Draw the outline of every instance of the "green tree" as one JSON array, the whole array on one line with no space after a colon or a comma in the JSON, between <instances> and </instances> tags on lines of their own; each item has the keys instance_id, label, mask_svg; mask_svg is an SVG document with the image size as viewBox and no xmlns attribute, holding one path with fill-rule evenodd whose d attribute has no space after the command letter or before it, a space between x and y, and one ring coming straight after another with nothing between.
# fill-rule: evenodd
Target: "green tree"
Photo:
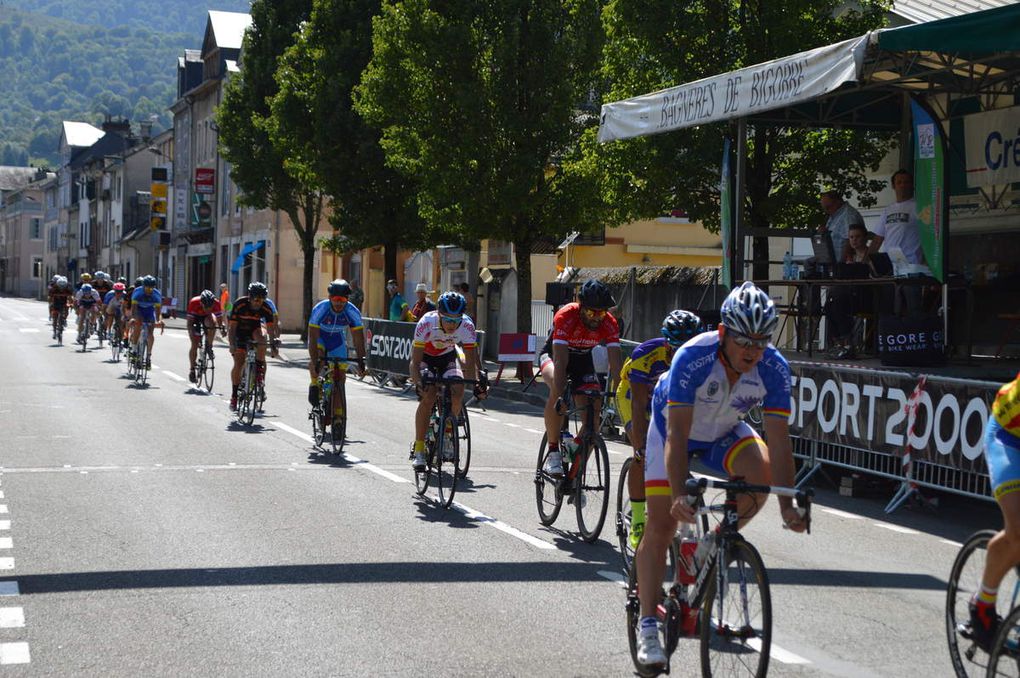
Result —
<instances>
[{"instance_id":1,"label":"green tree","mask_svg":"<svg viewBox=\"0 0 1020 678\"><path fill-rule=\"evenodd\" d=\"M303 285L303 318L309 317L312 305L314 263L316 236L322 215L323 197L317 187L289 170L285 153L273 143L269 133L271 125L269 103L277 91L276 74L280 57L293 42L300 24L309 18L312 0L254 0L251 7L252 24L245 37L242 52L242 70L229 81L217 114L221 151L232 166L231 177L241 190L240 203L256 208L280 210L290 216L304 256ZM302 337L307 330L302 323Z\"/></svg>"},{"instance_id":2,"label":"green tree","mask_svg":"<svg viewBox=\"0 0 1020 678\"><path fill-rule=\"evenodd\" d=\"M540 237L576 229L582 220L578 209L587 182L557 169L575 144L584 119L579 109L592 87L601 39L598 0L502 0L495 2L407 0L385 3L373 31L374 54L356 95L356 110L384 131L382 143L389 165L414 179L419 188L419 212L430 225L455 228L465 241L492 238L513 242L517 258L518 288L517 331L530 331L531 251Z\"/></svg>"},{"instance_id":3,"label":"green tree","mask_svg":"<svg viewBox=\"0 0 1020 678\"><path fill-rule=\"evenodd\" d=\"M299 39L283 58L278 74L280 90L273 102L273 142L286 149L288 167L295 173L321 186L331 199L330 218L335 234L324 246L335 251L349 251L382 244L385 248L385 279L396 277L396 253L401 247L416 248L435 245L442 236L427 228L417 213L416 194L411 180L386 166L378 129L369 127L352 107L352 92L372 54L372 18L379 12L380 0L315 0L311 20L303 26Z\"/></svg>"},{"instance_id":4,"label":"green tree","mask_svg":"<svg viewBox=\"0 0 1020 678\"><path fill-rule=\"evenodd\" d=\"M610 0L603 13L607 37L603 58L604 101L616 101L858 36L881 25L889 3L884 0L864 0L850 9L838 0L793 0L779 4L750 0L696 0L692 2ZM892 142L889 136L846 130L825 130L755 125L749 133L745 212L752 227L802 226L819 221L817 194L822 185L857 191L861 206L875 204L873 193L881 187L866 179L867 172L875 169ZM599 145L590 129L583 140L584 159L571 169L598 177L602 199L611 210L613 223L657 216L679 207L714 231L719 225L719 170L723 138L733 130L721 123L674 131L666 134ZM754 261L767 262L767 240L755 238ZM756 262L756 278L767 272Z\"/></svg>"}]
</instances>

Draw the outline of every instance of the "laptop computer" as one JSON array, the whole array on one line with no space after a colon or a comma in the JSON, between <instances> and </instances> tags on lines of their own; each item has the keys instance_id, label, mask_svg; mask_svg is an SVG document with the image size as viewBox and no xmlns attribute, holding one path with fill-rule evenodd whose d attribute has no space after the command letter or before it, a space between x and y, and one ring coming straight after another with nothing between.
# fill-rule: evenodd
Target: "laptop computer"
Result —
<instances>
[{"instance_id":1,"label":"laptop computer","mask_svg":"<svg viewBox=\"0 0 1020 678\"><path fill-rule=\"evenodd\" d=\"M877 252L869 255L870 260L875 272L876 277L893 277L893 266L892 261L889 255L883 252Z\"/></svg>"},{"instance_id":2,"label":"laptop computer","mask_svg":"<svg viewBox=\"0 0 1020 678\"><path fill-rule=\"evenodd\" d=\"M832 240L829 233L814 233L811 238L813 253L816 263L831 266L836 262L836 257Z\"/></svg>"},{"instance_id":3,"label":"laptop computer","mask_svg":"<svg viewBox=\"0 0 1020 678\"><path fill-rule=\"evenodd\" d=\"M850 280L868 279L871 275L871 268L868 263L860 262L856 263L839 263L835 265L834 272L835 279Z\"/></svg>"}]
</instances>

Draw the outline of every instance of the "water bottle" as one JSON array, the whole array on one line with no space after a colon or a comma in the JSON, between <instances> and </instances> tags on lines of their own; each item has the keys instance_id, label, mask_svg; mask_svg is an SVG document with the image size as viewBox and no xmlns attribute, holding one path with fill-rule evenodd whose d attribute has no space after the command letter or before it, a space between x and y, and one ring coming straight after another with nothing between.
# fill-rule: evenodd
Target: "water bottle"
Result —
<instances>
[{"instance_id":1,"label":"water bottle","mask_svg":"<svg viewBox=\"0 0 1020 678\"><path fill-rule=\"evenodd\" d=\"M438 417L434 412L430 418L426 432L426 442L431 443L436 440L436 434L438 427Z\"/></svg>"},{"instance_id":2,"label":"water bottle","mask_svg":"<svg viewBox=\"0 0 1020 678\"><path fill-rule=\"evenodd\" d=\"M680 544L679 557L677 565L678 573L678 581L682 584L688 585L694 583L697 569L695 558L695 554L699 545L698 541L692 530L689 526L685 525L683 529Z\"/></svg>"},{"instance_id":3,"label":"water bottle","mask_svg":"<svg viewBox=\"0 0 1020 678\"><path fill-rule=\"evenodd\" d=\"M567 430L561 431L560 450L564 462L569 463L573 459L576 448L572 434Z\"/></svg>"},{"instance_id":4,"label":"water bottle","mask_svg":"<svg viewBox=\"0 0 1020 678\"><path fill-rule=\"evenodd\" d=\"M791 254L788 250L783 257L783 280L791 280L795 278L793 262Z\"/></svg>"}]
</instances>

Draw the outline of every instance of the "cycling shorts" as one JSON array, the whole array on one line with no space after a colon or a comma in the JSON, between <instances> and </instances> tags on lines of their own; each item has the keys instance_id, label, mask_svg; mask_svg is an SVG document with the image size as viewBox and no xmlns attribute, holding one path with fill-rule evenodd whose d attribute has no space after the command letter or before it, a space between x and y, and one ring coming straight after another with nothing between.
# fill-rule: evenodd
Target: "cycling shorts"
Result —
<instances>
[{"instance_id":1,"label":"cycling shorts","mask_svg":"<svg viewBox=\"0 0 1020 678\"><path fill-rule=\"evenodd\" d=\"M996 500L1007 494L1020 490L1020 440L1006 431L994 418L989 418L985 433L985 456L994 496Z\"/></svg>"},{"instance_id":2,"label":"cycling shorts","mask_svg":"<svg viewBox=\"0 0 1020 678\"><path fill-rule=\"evenodd\" d=\"M593 359L590 351L582 353L571 352L568 354L567 373L568 379L575 389L599 390L601 385L595 371ZM553 360L551 354L543 353L540 358L540 370L544 370Z\"/></svg>"},{"instance_id":3,"label":"cycling shorts","mask_svg":"<svg viewBox=\"0 0 1020 678\"><path fill-rule=\"evenodd\" d=\"M153 307L139 307L135 307L142 322L149 323L156 323L156 314Z\"/></svg>"},{"instance_id":4,"label":"cycling shorts","mask_svg":"<svg viewBox=\"0 0 1020 678\"><path fill-rule=\"evenodd\" d=\"M421 374L429 372L441 378L463 378L463 373L460 366L456 351L450 351L440 355L434 355L424 354L421 366Z\"/></svg>"},{"instance_id":5,"label":"cycling shorts","mask_svg":"<svg viewBox=\"0 0 1020 678\"><path fill-rule=\"evenodd\" d=\"M214 328L215 324L206 324L209 322L206 319L212 316L204 316L202 317L188 317L187 324L189 334L193 336L200 337L206 330Z\"/></svg>"},{"instance_id":6,"label":"cycling shorts","mask_svg":"<svg viewBox=\"0 0 1020 678\"><path fill-rule=\"evenodd\" d=\"M732 470L735 459L747 450L766 449L766 444L746 422L741 421L728 433L714 442L688 441L688 457L697 454L705 465L715 472L728 476L734 475ZM647 436L645 460L645 487L647 496L672 496L664 460L664 440L657 426L651 425Z\"/></svg>"},{"instance_id":7,"label":"cycling shorts","mask_svg":"<svg viewBox=\"0 0 1020 678\"><path fill-rule=\"evenodd\" d=\"M262 332L262 336L268 338L268 335L263 332L263 328L261 325L257 325L252 328L252 331L248 331L248 328L240 324L239 323L235 331L236 345L238 350L244 351L248 343L254 340L255 334Z\"/></svg>"},{"instance_id":8,"label":"cycling shorts","mask_svg":"<svg viewBox=\"0 0 1020 678\"><path fill-rule=\"evenodd\" d=\"M317 343L318 348L321 355L328 358L344 359L348 359L348 348L346 342L343 342L336 346L327 350L325 344L320 338Z\"/></svg>"}]
</instances>

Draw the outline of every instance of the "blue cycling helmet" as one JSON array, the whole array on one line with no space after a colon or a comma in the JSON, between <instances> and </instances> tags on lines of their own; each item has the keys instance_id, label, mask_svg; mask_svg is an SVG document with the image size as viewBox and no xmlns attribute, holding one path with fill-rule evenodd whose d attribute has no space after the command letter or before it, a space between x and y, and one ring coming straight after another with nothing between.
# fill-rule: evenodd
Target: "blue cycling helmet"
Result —
<instances>
[{"instance_id":1,"label":"blue cycling helmet","mask_svg":"<svg viewBox=\"0 0 1020 678\"><path fill-rule=\"evenodd\" d=\"M462 315L466 309L466 301L462 294L452 291L448 291L441 295L437 301L437 308L440 313L447 315Z\"/></svg>"},{"instance_id":2,"label":"blue cycling helmet","mask_svg":"<svg viewBox=\"0 0 1020 678\"><path fill-rule=\"evenodd\" d=\"M674 310L664 319L661 331L663 336L669 344L676 346L681 345L700 332L702 323L700 317L693 313L685 310Z\"/></svg>"},{"instance_id":3,"label":"blue cycling helmet","mask_svg":"<svg viewBox=\"0 0 1020 678\"><path fill-rule=\"evenodd\" d=\"M93 287L90 284L86 283L81 286L80 290L83 295L89 295L93 291Z\"/></svg>"},{"instance_id":4,"label":"blue cycling helmet","mask_svg":"<svg viewBox=\"0 0 1020 678\"><path fill-rule=\"evenodd\" d=\"M724 327L747 336L769 337L775 331L780 319L775 304L767 294L749 281L745 281L740 287L733 289L724 301L721 308L721 320Z\"/></svg>"},{"instance_id":5,"label":"blue cycling helmet","mask_svg":"<svg viewBox=\"0 0 1020 678\"><path fill-rule=\"evenodd\" d=\"M593 279L584 283L581 287L578 293L578 300L581 305L585 307L602 310L606 310L616 305L616 302L607 286L599 280Z\"/></svg>"},{"instance_id":6,"label":"blue cycling helmet","mask_svg":"<svg viewBox=\"0 0 1020 678\"><path fill-rule=\"evenodd\" d=\"M151 275L147 275L142 278L142 286L148 288L153 288L156 286L157 282L156 278Z\"/></svg>"}]
</instances>

